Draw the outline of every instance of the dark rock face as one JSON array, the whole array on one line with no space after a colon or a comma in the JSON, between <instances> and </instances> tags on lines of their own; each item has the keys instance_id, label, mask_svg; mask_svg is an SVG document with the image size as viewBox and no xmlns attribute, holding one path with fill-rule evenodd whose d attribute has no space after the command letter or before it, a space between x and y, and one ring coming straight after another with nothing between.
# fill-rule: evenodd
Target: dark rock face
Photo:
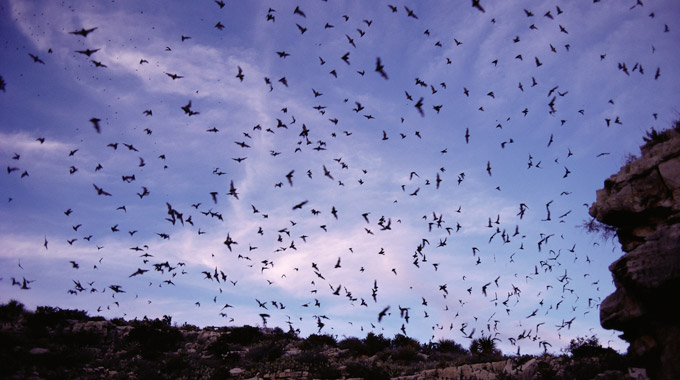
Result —
<instances>
[{"instance_id":1,"label":"dark rock face","mask_svg":"<svg viewBox=\"0 0 680 380\"><path fill-rule=\"evenodd\" d=\"M617 229L617 234L625 254L609 266L617 289L602 302L600 312L601 325L605 328L623 331L622 338L630 343L629 353L640 360L654 379L680 379L680 310L677 306L680 292L680 133L675 129L663 133L665 141L647 144L641 148L641 157L623 167L619 172L606 180L603 189L597 191L597 199L590 209L590 215L600 221Z\"/></svg>"}]
</instances>

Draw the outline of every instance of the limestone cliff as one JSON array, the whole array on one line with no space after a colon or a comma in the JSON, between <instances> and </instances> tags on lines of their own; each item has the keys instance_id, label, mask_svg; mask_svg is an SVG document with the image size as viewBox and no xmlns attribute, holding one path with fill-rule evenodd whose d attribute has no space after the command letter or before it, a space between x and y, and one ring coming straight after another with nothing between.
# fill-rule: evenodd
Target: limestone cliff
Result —
<instances>
[{"instance_id":1,"label":"limestone cliff","mask_svg":"<svg viewBox=\"0 0 680 380\"><path fill-rule=\"evenodd\" d=\"M652 378L665 379L680 379L680 313L677 304L680 291L680 129L677 124L675 128L659 134L653 133L648 136L647 142L641 149L641 156L626 165L604 182L604 188L597 191L597 199L590 209L590 215L615 229L625 254L609 266L617 290L602 302L600 313L601 324L605 328L623 331L622 338L630 343L629 354L639 360L647 369Z\"/></svg>"}]
</instances>

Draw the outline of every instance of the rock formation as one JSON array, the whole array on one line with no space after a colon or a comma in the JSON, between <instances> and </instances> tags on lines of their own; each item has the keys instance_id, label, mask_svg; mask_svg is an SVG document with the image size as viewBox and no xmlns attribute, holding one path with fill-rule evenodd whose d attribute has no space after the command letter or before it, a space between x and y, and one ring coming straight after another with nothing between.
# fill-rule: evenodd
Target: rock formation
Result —
<instances>
[{"instance_id":1,"label":"rock formation","mask_svg":"<svg viewBox=\"0 0 680 380\"><path fill-rule=\"evenodd\" d=\"M655 379L680 379L680 312L675 303L679 301L680 284L680 122L674 128L661 133L648 133L647 143L641 148L641 156L621 168L620 172L607 179L604 184L604 188L597 191L597 199L590 209L590 215L606 225L614 227L625 254L609 266L616 288L615 292L606 298L601 304L600 317L603 328L623 331L622 338L630 343L629 354L647 368L648 374Z\"/></svg>"}]
</instances>

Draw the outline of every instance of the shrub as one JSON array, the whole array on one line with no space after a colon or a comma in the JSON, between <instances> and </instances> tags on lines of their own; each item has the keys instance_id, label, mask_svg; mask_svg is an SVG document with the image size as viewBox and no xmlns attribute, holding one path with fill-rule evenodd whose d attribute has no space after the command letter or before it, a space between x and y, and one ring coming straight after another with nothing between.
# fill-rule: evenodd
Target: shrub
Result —
<instances>
[{"instance_id":1,"label":"shrub","mask_svg":"<svg viewBox=\"0 0 680 380\"><path fill-rule=\"evenodd\" d=\"M53 328L65 324L67 320L85 321L89 320L89 318L86 311L77 310L63 309L57 307L45 306L38 306L35 313L27 314L26 326L36 329Z\"/></svg>"},{"instance_id":2,"label":"shrub","mask_svg":"<svg viewBox=\"0 0 680 380\"><path fill-rule=\"evenodd\" d=\"M66 330L62 330L50 334L50 344L62 345L69 348L76 349L80 349L84 347L91 347L98 346L101 342L100 336L94 331L82 331L74 332Z\"/></svg>"},{"instance_id":3,"label":"shrub","mask_svg":"<svg viewBox=\"0 0 680 380\"><path fill-rule=\"evenodd\" d=\"M394 338L391 341L391 345L393 348L408 347L415 347L419 349L420 345L418 341L414 339L401 334L396 334Z\"/></svg>"},{"instance_id":4,"label":"shrub","mask_svg":"<svg viewBox=\"0 0 680 380\"><path fill-rule=\"evenodd\" d=\"M266 335L270 340L275 341L289 341L293 340L295 341L299 340L297 333L292 329L285 331L279 327L275 327Z\"/></svg>"},{"instance_id":5,"label":"shrub","mask_svg":"<svg viewBox=\"0 0 680 380\"><path fill-rule=\"evenodd\" d=\"M172 355L167 359L162 367L164 372L169 375L173 374L172 375L173 378L179 378L181 374L189 374L190 372L191 364L186 358L181 355Z\"/></svg>"},{"instance_id":6,"label":"shrub","mask_svg":"<svg viewBox=\"0 0 680 380\"><path fill-rule=\"evenodd\" d=\"M594 218L592 218L583 221L581 227L586 233L599 235L604 241L614 238L617 234L617 229L614 227L603 223L599 221Z\"/></svg>"},{"instance_id":7,"label":"shrub","mask_svg":"<svg viewBox=\"0 0 680 380\"><path fill-rule=\"evenodd\" d=\"M24 305L16 300L11 300L6 304L0 305L0 321L14 321L18 319L24 312Z\"/></svg>"},{"instance_id":8,"label":"shrub","mask_svg":"<svg viewBox=\"0 0 680 380\"><path fill-rule=\"evenodd\" d=\"M225 341L229 343L238 344L243 346L247 346L257 341L261 340L264 334L261 332L259 328L247 325L239 327L230 328L227 333L222 335L226 336Z\"/></svg>"},{"instance_id":9,"label":"shrub","mask_svg":"<svg viewBox=\"0 0 680 380\"><path fill-rule=\"evenodd\" d=\"M309 367L310 368L319 364L320 363L328 363L328 357L324 353L317 351L303 351L294 356L294 361L300 364L305 367Z\"/></svg>"},{"instance_id":10,"label":"shrub","mask_svg":"<svg viewBox=\"0 0 680 380\"><path fill-rule=\"evenodd\" d=\"M294 361L303 368L309 372L312 378L326 379L333 378L340 378L341 374L340 371L330 364L328 356L318 351L313 351L304 351L294 356Z\"/></svg>"},{"instance_id":11,"label":"shrub","mask_svg":"<svg viewBox=\"0 0 680 380\"><path fill-rule=\"evenodd\" d=\"M573 361L565 370L565 376L576 378L592 378L597 374L609 370L621 370L625 369L626 365L624 357L614 350L610 348L605 348L601 346L596 336L588 337L578 337L571 340L569 345L563 350L571 355Z\"/></svg>"},{"instance_id":12,"label":"shrub","mask_svg":"<svg viewBox=\"0 0 680 380\"><path fill-rule=\"evenodd\" d=\"M390 376L388 372L383 368L376 365L361 361L359 362L352 362L347 364L345 370L347 374L346 378L362 378L366 380L389 380Z\"/></svg>"},{"instance_id":13,"label":"shrub","mask_svg":"<svg viewBox=\"0 0 680 380\"><path fill-rule=\"evenodd\" d=\"M342 372L338 369L326 363L325 365L319 368L312 372L313 378L324 379L340 379L342 376Z\"/></svg>"},{"instance_id":14,"label":"shrub","mask_svg":"<svg viewBox=\"0 0 680 380\"><path fill-rule=\"evenodd\" d=\"M418 347L411 345L406 345L397 348L392 351L392 360L399 362L408 363L423 360L419 355L419 351Z\"/></svg>"},{"instance_id":15,"label":"shrub","mask_svg":"<svg viewBox=\"0 0 680 380\"><path fill-rule=\"evenodd\" d=\"M140 323L136 323L136 326L132 328L126 338L127 342L135 344L139 347L141 355L145 358L155 358L161 353L170 351L176 349L183 338L182 334L178 329L168 325L169 320L163 320L156 319L152 320L145 320Z\"/></svg>"},{"instance_id":16,"label":"shrub","mask_svg":"<svg viewBox=\"0 0 680 380\"><path fill-rule=\"evenodd\" d=\"M241 347L231 342L230 336L227 334L221 334L220 336L207 346L207 351L211 354L216 356L221 357L227 354L231 351L239 350Z\"/></svg>"},{"instance_id":17,"label":"shrub","mask_svg":"<svg viewBox=\"0 0 680 380\"><path fill-rule=\"evenodd\" d=\"M588 337L578 337L571 340L569 346L565 349L567 353L571 354L572 358L577 359L596 357L603 349L599 343L598 337L594 336Z\"/></svg>"},{"instance_id":18,"label":"shrub","mask_svg":"<svg viewBox=\"0 0 680 380\"><path fill-rule=\"evenodd\" d=\"M376 336L373 332L369 332L363 341L364 350L363 354L370 356L372 356L390 347L391 343L389 338L384 338L382 334Z\"/></svg>"},{"instance_id":19,"label":"shrub","mask_svg":"<svg viewBox=\"0 0 680 380\"><path fill-rule=\"evenodd\" d=\"M467 355L469 352L461 345L452 340L448 339L441 339L437 344L436 348L439 352L448 353L458 354L463 355Z\"/></svg>"},{"instance_id":20,"label":"shrub","mask_svg":"<svg viewBox=\"0 0 680 380\"><path fill-rule=\"evenodd\" d=\"M200 331L200 328L195 325L185 322L181 327L182 330L187 331Z\"/></svg>"},{"instance_id":21,"label":"shrub","mask_svg":"<svg viewBox=\"0 0 680 380\"><path fill-rule=\"evenodd\" d=\"M477 355L479 358L483 358L488 359L497 357L501 356L501 351L497 349L495 339L490 336L482 336L482 337L474 339L471 343L469 350L473 355Z\"/></svg>"},{"instance_id":22,"label":"shrub","mask_svg":"<svg viewBox=\"0 0 680 380\"><path fill-rule=\"evenodd\" d=\"M316 349L324 347L324 346L335 347L337 346L337 342L333 336L325 334L321 335L315 334L311 334L303 341L301 345L301 349L306 350Z\"/></svg>"},{"instance_id":23,"label":"shrub","mask_svg":"<svg viewBox=\"0 0 680 380\"><path fill-rule=\"evenodd\" d=\"M361 355L364 351L364 346L362 340L358 338L354 337L350 337L342 340L338 343L338 348L343 349L349 350L352 354L357 355Z\"/></svg>"},{"instance_id":24,"label":"shrub","mask_svg":"<svg viewBox=\"0 0 680 380\"><path fill-rule=\"evenodd\" d=\"M660 132L656 131L654 127L651 127L651 129L645 133L647 134L642 138L645 142L645 147L650 147L656 144L666 141L670 139L669 133L664 131ZM676 124L677 127L677 121Z\"/></svg>"},{"instance_id":25,"label":"shrub","mask_svg":"<svg viewBox=\"0 0 680 380\"><path fill-rule=\"evenodd\" d=\"M594 335L590 337L578 337L571 340L569 346L564 350L571 354L572 358L576 360L587 358L614 359L615 362L617 357L622 357L618 352L610 348L606 348L601 346L597 337Z\"/></svg>"},{"instance_id":26,"label":"shrub","mask_svg":"<svg viewBox=\"0 0 680 380\"><path fill-rule=\"evenodd\" d=\"M542 361L537 362L537 371L536 378L540 380L547 380L554 379L557 374L557 370L553 369L549 362Z\"/></svg>"},{"instance_id":27,"label":"shrub","mask_svg":"<svg viewBox=\"0 0 680 380\"><path fill-rule=\"evenodd\" d=\"M283 348L278 344L274 344L266 342L250 347L245 355L246 360L254 363L261 362L271 362L279 358L283 355Z\"/></svg>"},{"instance_id":28,"label":"shrub","mask_svg":"<svg viewBox=\"0 0 680 380\"><path fill-rule=\"evenodd\" d=\"M111 323L117 326L126 326L127 324L127 322L122 318L118 317L110 320Z\"/></svg>"},{"instance_id":29,"label":"shrub","mask_svg":"<svg viewBox=\"0 0 680 380\"><path fill-rule=\"evenodd\" d=\"M637 160L639 158L634 154L630 153L626 153L623 160L623 165L627 165Z\"/></svg>"}]
</instances>

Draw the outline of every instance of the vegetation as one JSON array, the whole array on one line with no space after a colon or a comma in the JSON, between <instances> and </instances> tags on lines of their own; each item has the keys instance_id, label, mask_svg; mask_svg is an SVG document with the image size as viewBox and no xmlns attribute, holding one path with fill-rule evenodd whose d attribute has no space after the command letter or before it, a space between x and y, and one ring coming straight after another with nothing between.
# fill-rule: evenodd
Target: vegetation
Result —
<instances>
[{"instance_id":1,"label":"vegetation","mask_svg":"<svg viewBox=\"0 0 680 380\"><path fill-rule=\"evenodd\" d=\"M315 334L303 338L279 328L265 329L249 326L202 329L188 324L177 326L170 317L126 321L122 319L107 321L100 317L90 317L83 311L40 306L35 312L27 311L20 302L12 301L0 307L0 379L19 379L31 377L69 379L129 378L148 379L222 379L235 377L230 371L238 367L242 378L293 371L297 374L292 378L325 379L351 378L382 379L416 374L427 369L436 371L449 367L510 359L515 368L535 362L536 379L554 379L591 378L608 370L624 370L625 358L612 349L602 347L595 336L573 339L560 357L551 355L512 357L504 356L497 346L497 338L483 336L472 340L468 350L454 340L446 339L422 344L410 337L398 333L392 339L369 332L363 340L352 336L338 341L333 335ZM513 374L501 373L497 379L514 379Z\"/></svg>"},{"instance_id":2,"label":"vegetation","mask_svg":"<svg viewBox=\"0 0 680 380\"><path fill-rule=\"evenodd\" d=\"M145 319L140 322L135 321L132 328L124 341L129 344L128 348L134 352L139 353L144 359L155 359L165 352L174 351L182 341L183 337L179 329L172 327L170 321L172 320L166 315L163 320L156 319L152 320Z\"/></svg>"},{"instance_id":3,"label":"vegetation","mask_svg":"<svg viewBox=\"0 0 680 380\"><path fill-rule=\"evenodd\" d=\"M654 127L652 127L648 130L643 138L645 142L643 148L650 148L655 145L662 142L667 141L670 139L673 132L680 133L680 120L676 120L671 124L671 128L664 130L660 132L656 131Z\"/></svg>"},{"instance_id":4,"label":"vegetation","mask_svg":"<svg viewBox=\"0 0 680 380\"><path fill-rule=\"evenodd\" d=\"M471 354L479 359L483 359L486 361L490 361L498 359L502 357L501 351L497 348L496 343L497 338L493 338L490 336L483 336L479 338L473 339L470 345L469 350Z\"/></svg>"},{"instance_id":5,"label":"vegetation","mask_svg":"<svg viewBox=\"0 0 680 380\"><path fill-rule=\"evenodd\" d=\"M603 347L600 344L596 336L589 337L580 337L571 340L569 345L565 350L573 359L572 363L565 368L564 375L570 378L594 378L598 373L602 373L606 370L624 370L626 366L625 358L612 349Z\"/></svg>"},{"instance_id":6,"label":"vegetation","mask_svg":"<svg viewBox=\"0 0 680 380\"><path fill-rule=\"evenodd\" d=\"M583 221L581 227L586 233L598 235L603 241L606 241L614 238L617 234L617 229L614 227L601 222L591 217L592 218Z\"/></svg>"},{"instance_id":7,"label":"vegetation","mask_svg":"<svg viewBox=\"0 0 680 380\"><path fill-rule=\"evenodd\" d=\"M326 334L322 335L315 334L311 334L304 340L300 347L301 349L306 350L316 350L321 349L325 347L336 347L337 343L335 339L331 336Z\"/></svg>"}]
</instances>

